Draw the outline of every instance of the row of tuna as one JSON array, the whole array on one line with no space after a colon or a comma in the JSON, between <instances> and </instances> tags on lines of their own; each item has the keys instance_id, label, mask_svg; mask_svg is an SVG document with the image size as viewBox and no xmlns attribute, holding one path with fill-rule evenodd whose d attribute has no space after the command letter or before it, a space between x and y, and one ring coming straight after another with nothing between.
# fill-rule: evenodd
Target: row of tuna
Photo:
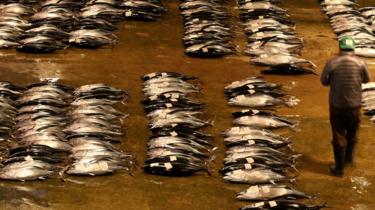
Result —
<instances>
[{"instance_id":1,"label":"row of tuna","mask_svg":"<svg viewBox=\"0 0 375 210\"><path fill-rule=\"evenodd\" d=\"M7 132L2 133L4 140L8 140L9 146L2 162L3 166L0 170L0 179L13 180L32 180L43 179L59 172L74 175L97 175L110 173L123 167L125 162L131 169L132 163L131 155L127 156L127 162L116 159L121 152L106 142L114 140L119 141L118 133L110 129L113 124L114 113L121 116L119 112L109 109L110 105L121 99L123 92L102 84L85 85L75 90L70 87L51 81L46 81L32 84L25 88L18 88L6 82L1 83L2 107L1 114L4 120L3 125L7 127ZM72 161L67 160L68 153Z\"/></svg>"},{"instance_id":2,"label":"row of tuna","mask_svg":"<svg viewBox=\"0 0 375 210\"><path fill-rule=\"evenodd\" d=\"M303 46L303 40L296 35L295 28L295 23L290 19L287 11L279 6L277 5L282 2L279 0L260 0L237 0L240 16L244 26L244 30L247 37L248 44L245 50L245 54L251 56L251 63L258 65L265 65L270 66L290 64L291 65L305 66L310 69L316 66L310 61L300 57Z\"/></svg>"},{"instance_id":3,"label":"row of tuna","mask_svg":"<svg viewBox=\"0 0 375 210\"><path fill-rule=\"evenodd\" d=\"M101 84L95 84L91 85L85 85L78 88L73 92L73 101L71 104L70 111L67 116L69 120L69 124L63 131L68 135L67 138L72 146L71 155L68 157L74 162L66 168L66 173L72 175L89 175L93 176L113 173L119 170L128 170L130 173L135 163L132 156L116 148L112 143L121 143L125 135L123 128L123 120L128 116L114 107L114 106L125 100L128 96L125 91Z\"/></svg>"},{"instance_id":4,"label":"row of tuna","mask_svg":"<svg viewBox=\"0 0 375 210\"><path fill-rule=\"evenodd\" d=\"M184 176L191 175L200 171L205 171L209 172L208 167L214 148L210 142L211 136L200 130L209 126L213 123L209 120L204 120L205 115L202 110L206 105L199 101L197 96L200 92L200 88L195 78L172 72L159 72L146 75L142 77L144 84L143 90L145 97L142 102L149 121L149 128L152 134L147 143L147 159L145 162L144 169L147 173L170 176Z\"/></svg>"},{"instance_id":5,"label":"row of tuna","mask_svg":"<svg viewBox=\"0 0 375 210\"><path fill-rule=\"evenodd\" d=\"M370 116L370 120L373 122L375 122L375 83L373 82L369 82L371 83L363 84L362 87L362 92L363 90L362 97L362 104L365 115Z\"/></svg>"},{"instance_id":6,"label":"row of tuna","mask_svg":"<svg viewBox=\"0 0 375 210\"><path fill-rule=\"evenodd\" d=\"M67 0L63 1L51 0L47 0L39 4L29 4L13 3L5 4L0 7L0 48L16 48L21 51L27 52L44 53L48 53L73 46L85 48L96 48L105 45L112 45L117 42L117 38L112 32L117 29L116 23L125 19L154 20L167 10L160 5L158 0L140 0L134 1L126 0L122 1L112 0L97 0L79 1Z\"/></svg>"},{"instance_id":7,"label":"row of tuna","mask_svg":"<svg viewBox=\"0 0 375 210\"><path fill-rule=\"evenodd\" d=\"M25 181L30 180L43 179L52 175L58 170L57 164L62 163L66 158L66 154L70 152L71 148L66 139L63 131L66 121L65 113L69 104L70 95L66 92L69 88L58 84L45 82L29 85L24 91L11 89L11 87L4 87L3 91L7 91L11 90L18 96L13 105L16 115L14 119L16 123L11 126L11 135L9 140L11 144L10 148L5 158L1 163L5 166L0 169L0 178L7 180L20 180Z\"/></svg>"},{"instance_id":8,"label":"row of tuna","mask_svg":"<svg viewBox=\"0 0 375 210\"><path fill-rule=\"evenodd\" d=\"M224 5L225 2L221 0L183 0L180 5L181 15L182 15L185 29L184 34L183 43L185 47L185 53L190 56L199 57L220 57L226 55L235 53L234 45L231 42L233 36L228 21L229 15Z\"/></svg>"},{"instance_id":9,"label":"row of tuna","mask_svg":"<svg viewBox=\"0 0 375 210\"><path fill-rule=\"evenodd\" d=\"M249 205L242 207L241 210L270 209L322 209L325 205L306 204L296 200L311 197L302 192L295 189L287 183L294 183L299 171L295 168L296 160L300 155L292 154L291 142L289 139L270 131L270 129L293 128L297 125L285 117L279 116L270 111L261 110L269 106L276 106L279 104L237 104L230 101L233 95L244 95L243 90L248 89L249 95L256 94L282 94L281 85L267 82L263 78L255 77L250 77L241 81L233 82L225 87L225 93L229 99L229 105L238 106L244 106L252 108L256 107L259 109L247 109L232 113L234 118L233 123L233 127L223 132L225 138L224 142L227 147L224 160L224 166L221 172L225 181L237 183L250 184L249 188L237 194L237 199L240 200L254 202Z\"/></svg>"},{"instance_id":10,"label":"row of tuna","mask_svg":"<svg viewBox=\"0 0 375 210\"><path fill-rule=\"evenodd\" d=\"M320 0L321 10L326 13L330 20L331 25L333 30L339 39L345 36L352 36L356 43L355 54L359 56L368 57L375 57L375 30L374 26L375 8L371 7L365 8L359 10L355 9L357 5L355 0Z\"/></svg>"}]
</instances>

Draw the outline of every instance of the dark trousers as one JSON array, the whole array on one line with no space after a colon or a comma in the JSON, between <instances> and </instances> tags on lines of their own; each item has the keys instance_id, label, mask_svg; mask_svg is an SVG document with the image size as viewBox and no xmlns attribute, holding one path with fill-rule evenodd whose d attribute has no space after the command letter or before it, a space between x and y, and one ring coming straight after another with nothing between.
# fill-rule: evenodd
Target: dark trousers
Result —
<instances>
[{"instance_id":1,"label":"dark trousers","mask_svg":"<svg viewBox=\"0 0 375 210\"><path fill-rule=\"evenodd\" d=\"M359 127L360 119L360 107L356 108L337 108L330 106L330 120L332 132L332 143L334 147L345 148L349 144L354 145L357 141L357 132Z\"/></svg>"}]
</instances>

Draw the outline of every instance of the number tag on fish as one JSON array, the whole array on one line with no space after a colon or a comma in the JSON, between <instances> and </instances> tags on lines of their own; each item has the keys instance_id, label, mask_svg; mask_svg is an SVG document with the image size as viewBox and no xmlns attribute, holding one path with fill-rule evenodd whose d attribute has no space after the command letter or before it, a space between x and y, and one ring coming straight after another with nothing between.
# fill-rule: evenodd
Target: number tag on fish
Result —
<instances>
[{"instance_id":1,"label":"number tag on fish","mask_svg":"<svg viewBox=\"0 0 375 210\"><path fill-rule=\"evenodd\" d=\"M126 17L128 17L132 16L132 11L126 11L125 14Z\"/></svg>"},{"instance_id":2,"label":"number tag on fish","mask_svg":"<svg viewBox=\"0 0 375 210\"><path fill-rule=\"evenodd\" d=\"M147 75L147 77L152 78L156 76L156 73L151 73Z\"/></svg>"},{"instance_id":3,"label":"number tag on fish","mask_svg":"<svg viewBox=\"0 0 375 210\"><path fill-rule=\"evenodd\" d=\"M257 114L261 112L258 110L252 110L252 113L256 115Z\"/></svg>"},{"instance_id":4,"label":"number tag on fish","mask_svg":"<svg viewBox=\"0 0 375 210\"><path fill-rule=\"evenodd\" d=\"M175 156L170 156L170 161L176 161L177 159L177 157Z\"/></svg>"},{"instance_id":5,"label":"number tag on fish","mask_svg":"<svg viewBox=\"0 0 375 210\"><path fill-rule=\"evenodd\" d=\"M162 73L161 74L162 77L167 77L168 75L168 74L164 72Z\"/></svg>"},{"instance_id":6,"label":"number tag on fish","mask_svg":"<svg viewBox=\"0 0 375 210\"><path fill-rule=\"evenodd\" d=\"M246 158L247 163L254 163L254 159L252 158Z\"/></svg>"},{"instance_id":7,"label":"number tag on fish","mask_svg":"<svg viewBox=\"0 0 375 210\"><path fill-rule=\"evenodd\" d=\"M252 23L251 26L253 28L258 28L259 26L259 24L257 23Z\"/></svg>"},{"instance_id":8,"label":"number tag on fish","mask_svg":"<svg viewBox=\"0 0 375 210\"><path fill-rule=\"evenodd\" d=\"M150 167L158 167L160 165L157 163L152 163L151 162Z\"/></svg>"},{"instance_id":9,"label":"number tag on fish","mask_svg":"<svg viewBox=\"0 0 375 210\"><path fill-rule=\"evenodd\" d=\"M262 32L258 32L257 34L256 32L256 37L263 37L264 35L264 33Z\"/></svg>"},{"instance_id":10,"label":"number tag on fish","mask_svg":"<svg viewBox=\"0 0 375 210\"><path fill-rule=\"evenodd\" d=\"M248 109L244 109L246 110L243 110L240 112L245 113L251 111Z\"/></svg>"},{"instance_id":11,"label":"number tag on fish","mask_svg":"<svg viewBox=\"0 0 375 210\"><path fill-rule=\"evenodd\" d=\"M164 166L167 170L174 168L173 167L171 163L165 163Z\"/></svg>"},{"instance_id":12,"label":"number tag on fish","mask_svg":"<svg viewBox=\"0 0 375 210\"><path fill-rule=\"evenodd\" d=\"M250 164L244 164L245 169L252 169L252 165Z\"/></svg>"},{"instance_id":13,"label":"number tag on fish","mask_svg":"<svg viewBox=\"0 0 375 210\"><path fill-rule=\"evenodd\" d=\"M268 56L268 54L262 54L261 53L260 58L267 58Z\"/></svg>"},{"instance_id":14,"label":"number tag on fish","mask_svg":"<svg viewBox=\"0 0 375 210\"><path fill-rule=\"evenodd\" d=\"M33 161L34 159L29 155L24 158L26 161Z\"/></svg>"},{"instance_id":15,"label":"number tag on fish","mask_svg":"<svg viewBox=\"0 0 375 210\"><path fill-rule=\"evenodd\" d=\"M171 124L172 127L175 127L179 124Z\"/></svg>"},{"instance_id":16,"label":"number tag on fish","mask_svg":"<svg viewBox=\"0 0 375 210\"><path fill-rule=\"evenodd\" d=\"M177 93L172 93L171 96L171 98L176 99L178 99L180 95Z\"/></svg>"},{"instance_id":17,"label":"number tag on fish","mask_svg":"<svg viewBox=\"0 0 375 210\"><path fill-rule=\"evenodd\" d=\"M253 43L254 46L252 47L258 47L256 46L261 44L261 42L259 41L257 41Z\"/></svg>"},{"instance_id":18,"label":"number tag on fish","mask_svg":"<svg viewBox=\"0 0 375 210\"><path fill-rule=\"evenodd\" d=\"M257 92L254 90L248 90L248 93L252 95Z\"/></svg>"},{"instance_id":19,"label":"number tag on fish","mask_svg":"<svg viewBox=\"0 0 375 210\"><path fill-rule=\"evenodd\" d=\"M148 98L152 101L153 101L157 99L159 97L155 96L152 96Z\"/></svg>"},{"instance_id":20,"label":"number tag on fish","mask_svg":"<svg viewBox=\"0 0 375 210\"><path fill-rule=\"evenodd\" d=\"M175 102L179 101L175 98L171 98L170 101Z\"/></svg>"},{"instance_id":21,"label":"number tag on fish","mask_svg":"<svg viewBox=\"0 0 375 210\"><path fill-rule=\"evenodd\" d=\"M258 20L259 19L264 19L264 16L259 16Z\"/></svg>"},{"instance_id":22,"label":"number tag on fish","mask_svg":"<svg viewBox=\"0 0 375 210\"><path fill-rule=\"evenodd\" d=\"M263 202L258 202L254 204L254 207L262 207L266 204Z\"/></svg>"},{"instance_id":23,"label":"number tag on fish","mask_svg":"<svg viewBox=\"0 0 375 210\"><path fill-rule=\"evenodd\" d=\"M170 103L166 103L165 106L168 108L170 108L174 106Z\"/></svg>"},{"instance_id":24,"label":"number tag on fish","mask_svg":"<svg viewBox=\"0 0 375 210\"><path fill-rule=\"evenodd\" d=\"M255 143L255 141L253 140L248 140L248 144L250 145L254 145Z\"/></svg>"},{"instance_id":25,"label":"number tag on fish","mask_svg":"<svg viewBox=\"0 0 375 210\"><path fill-rule=\"evenodd\" d=\"M254 89L256 87L253 85L248 85L246 86L250 89Z\"/></svg>"},{"instance_id":26,"label":"number tag on fish","mask_svg":"<svg viewBox=\"0 0 375 210\"><path fill-rule=\"evenodd\" d=\"M171 134L170 135L174 137L179 135L178 134L178 133L174 131L169 133Z\"/></svg>"},{"instance_id":27,"label":"number tag on fish","mask_svg":"<svg viewBox=\"0 0 375 210\"><path fill-rule=\"evenodd\" d=\"M269 204L271 208L274 207L276 207L277 206L277 202L275 201L269 201Z\"/></svg>"},{"instance_id":28,"label":"number tag on fish","mask_svg":"<svg viewBox=\"0 0 375 210\"><path fill-rule=\"evenodd\" d=\"M209 52L208 51L208 49L206 48L202 48L202 51L205 53Z\"/></svg>"}]
</instances>

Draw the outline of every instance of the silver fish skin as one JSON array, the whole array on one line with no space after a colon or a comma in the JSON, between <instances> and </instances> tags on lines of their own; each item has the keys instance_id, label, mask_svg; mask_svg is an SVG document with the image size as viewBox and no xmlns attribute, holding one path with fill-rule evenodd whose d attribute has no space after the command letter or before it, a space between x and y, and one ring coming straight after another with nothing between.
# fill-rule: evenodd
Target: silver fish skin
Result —
<instances>
[{"instance_id":1,"label":"silver fish skin","mask_svg":"<svg viewBox=\"0 0 375 210\"><path fill-rule=\"evenodd\" d=\"M282 100L266 94L255 94L253 95L248 95L250 96L243 95L239 95L230 99L229 100L228 104L232 106L241 106L253 108L271 106L279 105L284 104L284 101Z\"/></svg>"},{"instance_id":2,"label":"silver fish skin","mask_svg":"<svg viewBox=\"0 0 375 210\"><path fill-rule=\"evenodd\" d=\"M270 116L254 115L252 116L244 116L234 119L233 122L235 125L246 126L268 129L275 128L290 127L294 127L294 125L290 123L289 122L288 120L277 117Z\"/></svg>"},{"instance_id":3,"label":"silver fish skin","mask_svg":"<svg viewBox=\"0 0 375 210\"><path fill-rule=\"evenodd\" d=\"M274 182L288 181L291 179L281 174L275 172L269 169L257 168L255 168L250 170L242 169L237 170L229 172L224 175L224 180L232 182L240 183L253 184L264 184Z\"/></svg>"},{"instance_id":4,"label":"silver fish skin","mask_svg":"<svg viewBox=\"0 0 375 210\"><path fill-rule=\"evenodd\" d=\"M239 193L236 198L240 200L253 201L266 201L276 199L278 199L289 196L293 197L302 198L308 198L308 196L304 193L296 190L286 185L281 185L267 184L265 185L255 185L250 187L246 190L242 192Z\"/></svg>"},{"instance_id":5,"label":"silver fish skin","mask_svg":"<svg viewBox=\"0 0 375 210\"><path fill-rule=\"evenodd\" d=\"M50 164L46 163L42 161L34 160L31 160L33 159L25 161L12 163L7 165L0 170L0 179L6 180L25 181L43 179L53 174L53 170L52 172L53 166Z\"/></svg>"}]
</instances>

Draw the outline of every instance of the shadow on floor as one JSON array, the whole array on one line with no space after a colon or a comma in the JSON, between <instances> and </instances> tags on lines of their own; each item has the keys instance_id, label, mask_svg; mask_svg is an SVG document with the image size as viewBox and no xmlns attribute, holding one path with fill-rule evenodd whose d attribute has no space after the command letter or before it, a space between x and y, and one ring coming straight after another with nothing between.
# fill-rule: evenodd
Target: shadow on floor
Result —
<instances>
[{"instance_id":1,"label":"shadow on floor","mask_svg":"<svg viewBox=\"0 0 375 210\"><path fill-rule=\"evenodd\" d=\"M328 169L329 165L333 163L332 162L331 160L322 160L316 159L308 155L304 155L298 160L298 164L297 168L320 174L328 175L329 174Z\"/></svg>"}]
</instances>

